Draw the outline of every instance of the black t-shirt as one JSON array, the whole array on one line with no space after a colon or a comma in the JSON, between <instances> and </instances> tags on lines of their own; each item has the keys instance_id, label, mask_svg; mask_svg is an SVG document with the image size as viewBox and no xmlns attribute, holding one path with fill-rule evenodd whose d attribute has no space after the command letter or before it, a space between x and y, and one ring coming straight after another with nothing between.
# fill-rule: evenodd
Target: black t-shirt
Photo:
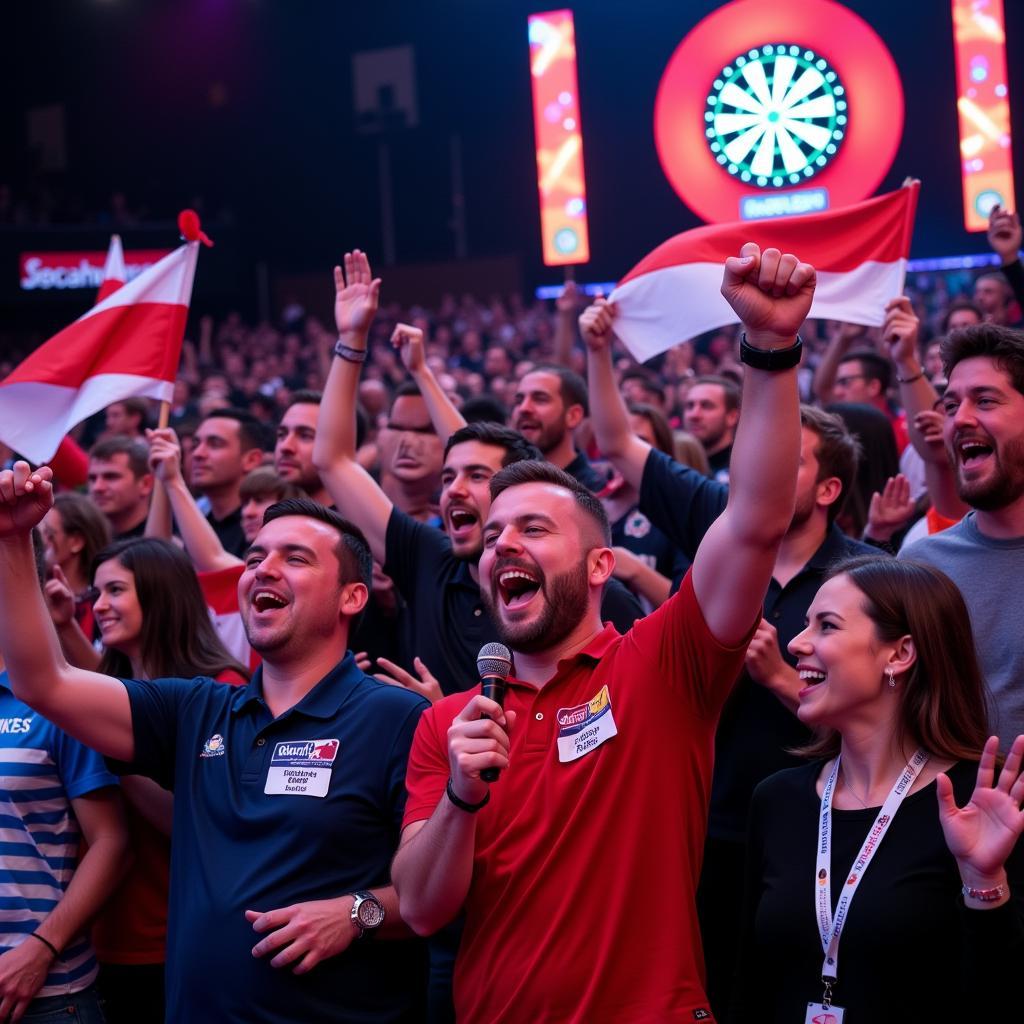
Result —
<instances>
[{"instance_id":1,"label":"black t-shirt","mask_svg":"<svg viewBox=\"0 0 1024 1024\"><path fill-rule=\"evenodd\" d=\"M720 483L727 484L729 479L729 469L733 445L731 443L729 446L713 454L708 454L709 470L709 474L712 479Z\"/></svg>"},{"instance_id":2,"label":"black t-shirt","mask_svg":"<svg viewBox=\"0 0 1024 1024\"><path fill-rule=\"evenodd\" d=\"M840 942L834 1003L845 1010L847 1024L962 1024L967 1021L1012 1021L1022 1017L1017 981L1024 958L1024 846L1019 842L1007 865L1012 900L1000 908L985 911L966 909L960 896L961 882L955 861L946 846L939 820L934 782L904 799L851 902ZM821 1001L822 949L814 901L820 798L814 788L823 766L820 762L776 774L758 787L752 805L746 898L736 996L731 1019L738 1024L790 1024L803 1020L808 1001ZM833 811L832 878L845 878L880 809ZM949 770L958 805L964 806L973 790L977 766L962 761ZM833 912L842 886L832 885Z\"/></svg>"},{"instance_id":3,"label":"black t-shirt","mask_svg":"<svg viewBox=\"0 0 1024 1024\"><path fill-rule=\"evenodd\" d=\"M785 751L809 741L810 735L794 714L744 670L722 711L716 738L716 752L708 830L709 837L743 843L747 826L747 812L755 786L769 775L802 762ZM691 561L709 526L725 508L729 489L653 449L645 465L640 494L640 508ZM806 566L783 588L774 578L770 581L764 604L764 617L776 628L783 660L793 667L797 661L787 652L787 644L804 629L806 613L830 566L842 558L862 554L878 554L877 550L849 539L834 524Z\"/></svg>"},{"instance_id":4,"label":"black t-shirt","mask_svg":"<svg viewBox=\"0 0 1024 1024\"><path fill-rule=\"evenodd\" d=\"M650 520L638 507L634 507L611 525L612 544L625 548L640 558L649 566L673 582L675 590L691 563Z\"/></svg>"},{"instance_id":5,"label":"black t-shirt","mask_svg":"<svg viewBox=\"0 0 1024 1024\"><path fill-rule=\"evenodd\" d=\"M245 538L242 523L241 506L220 520L216 520L212 512L207 516L207 520L216 534L226 552L237 557L243 557L249 545Z\"/></svg>"},{"instance_id":6,"label":"black t-shirt","mask_svg":"<svg viewBox=\"0 0 1024 1024\"><path fill-rule=\"evenodd\" d=\"M436 528L418 522L395 507L387 524L385 572L392 578L408 605L403 614L401 651L397 653L397 660L410 670L413 657L419 656L436 678L446 695L470 689L479 682L476 661L481 645L500 639L481 599L478 585L471 576L469 563L454 557L448 537ZM602 621L611 621L620 633L625 633L643 612L635 596L617 580L611 579L606 586L601 607Z\"/></svg>"},{"instance_id":7,"label":"black t-shirt","mask_svg":"<svg viewBox=\"0 0 1024 1024\"><path fill-rule=\"evenodd\" d=\"M566 472L594 493L600 492L608 483L608 476L600 472L582 451L577 451L576 456L565 468Z\"/></svg>"}]
</instances>

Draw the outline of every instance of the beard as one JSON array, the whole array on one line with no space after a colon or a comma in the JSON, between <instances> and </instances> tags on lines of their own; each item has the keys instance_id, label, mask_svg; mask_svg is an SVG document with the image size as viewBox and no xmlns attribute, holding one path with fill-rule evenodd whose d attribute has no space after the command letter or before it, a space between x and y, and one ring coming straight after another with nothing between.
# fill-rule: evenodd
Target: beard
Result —
<instances>
[{"instance_id":1,"label":"beard","mask_svg":"<svg viewBox=\"0 0 1024 1024\"><path fill-rule=\"evenodd\" d=\"M815 490L803 495L797 495L794 512L787 531L790 532L803 526L811 517L816 507Z\"/></svg>"},{"instance_id":2,"label":"beard","mask_svg":"<svg viewBox=\"0 0 1024 1024\"><path fill-rule=\"evenodd\" d=\"M1014 438L999 448L993 443L992 449L995 469L986 479L978 481L964 481L961 466L956 465L956 480L958 497L973 508L983 511L995 511L1008 506L1024 495L1024 439Z\"/></svg>"},{"instance_id":3,"label":"beard","mask_svg":"<svg viewBox=\"0 0 1024 1024\"><path fill-rule=\"evenodd\" d=\"M533 653L550 649L571 633L586 615L589 598L588 571L585 563L562 574L541 581L540 590L544 599L543 611L532 621L521 624L509 624L502 620L500 613L501 598L495 596L491 588L481 588L481 596L502 643L514 651Z\"/></svg>"}]
</instances>

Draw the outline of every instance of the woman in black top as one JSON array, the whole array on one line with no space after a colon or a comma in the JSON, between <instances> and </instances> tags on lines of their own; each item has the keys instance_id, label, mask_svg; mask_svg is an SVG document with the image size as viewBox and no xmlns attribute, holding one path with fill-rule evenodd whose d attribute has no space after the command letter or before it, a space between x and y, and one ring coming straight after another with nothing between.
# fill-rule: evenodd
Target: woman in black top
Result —
<instances>
[{"instance_id":1,"label":"woman in black top","mask_svg":"<svg viewBox=\"0 0 1024 1024\"><path fill-rule=\"evenodd\" d=\"M800 693L799 719L817 730L819 738L807 751L815 763L776 774L757 787L752 808L745 917L732 1020L760 1024L933 1024L1024 1019L1019 979L1024 963L1024 817L1023 735L1015 741L1000 773L996 771L997 739L986 740L984 693L965 606L957 588L937 569L910 561L868 557L844 562L821 588L809 610L809 627L789 644L806 687ZM869 834L882 832L867 865L856 863ZM838 943L832 942L833 967L827 967L825 943L832 939L835 915L843 921ZM834 973L830 1006L822 976ZM850 900L845 914L835 914L840 901ZM879 813L888 801L889 824Z\"/></svg>"}]
</instances>

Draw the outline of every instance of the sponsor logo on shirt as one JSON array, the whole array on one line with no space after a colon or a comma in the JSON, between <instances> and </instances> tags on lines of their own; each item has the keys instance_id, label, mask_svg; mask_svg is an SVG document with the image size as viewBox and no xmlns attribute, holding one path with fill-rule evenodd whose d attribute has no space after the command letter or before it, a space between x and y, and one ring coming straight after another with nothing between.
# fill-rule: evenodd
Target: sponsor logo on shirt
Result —
<instances>
[{"instance_id":1,"label":"sponsor logo on shirt","mask_svg":"<svg viewBox=\"0 0 1024 1024\"><path fill-rule=\"evenodd\" d=\"M33 720L32 717L14 717L0 719L0 734L14 734L27 733L30 729L31 724Z\"/></svg>"},{"instance_id":2,"label":"sponsor logo on shirt","mask_svg":"<svg viewBox=\"0 0 1024 1024\"><path fill-rule=\"evenodd\" d=\"M200 758L206 758L224 756L225 752L225 745L223 737L219 734L214 734L204 743Z\"/></svg>"},{"instance_id":3,"label":"sponsor logo on shirt","mask_svg":"<svg viewBox=\"0 0 1024 1024\"><path fill-rule=\"evenodd\" d=\"M651 524L649 520L643 513L636 511L629 518L626 522L624 528L625 535L637 539L641 539L649 534L651 529Z\"/></svg>"},{"instance_id":4,"label":"sponsor logo on shirt","mask_svg":"<svg viewBox=\"0 0 1024 1024\"><path fill-rule=\"evenodd\" d=\"M313 740L281 742L276 745L271 762L271 766L284 765L291 767L324 767L332 765L338 753L339 743L338 739Z\"/></svg>"}]
</instances>

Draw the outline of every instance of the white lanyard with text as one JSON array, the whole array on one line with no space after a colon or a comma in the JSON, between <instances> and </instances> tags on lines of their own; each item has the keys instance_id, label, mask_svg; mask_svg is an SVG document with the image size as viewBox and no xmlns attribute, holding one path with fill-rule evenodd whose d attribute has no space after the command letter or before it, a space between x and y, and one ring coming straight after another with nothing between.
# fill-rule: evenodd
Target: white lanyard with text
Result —
<instances>
[{"instance_id":1,"label":"white lanyard with text","mask_svg":"<svg viewBox=\"0 0 1024 1024\"><path fill-rule=\"evenodd\" d=\"M912 787L914 781L929 760L929 755L922 750L917 750L889 793L854 862L832 917L831 876L832 800L840 768L840 756L836 757L832 771L825 785L821 798L820 835L817 857L815 885L815 902L824 956L822 979L825 989L822 1005L826 1010L830 1007L832 989L837 979L839 942L851 903L863 877L900 805Z\"/></svg>"}]
</instances>

